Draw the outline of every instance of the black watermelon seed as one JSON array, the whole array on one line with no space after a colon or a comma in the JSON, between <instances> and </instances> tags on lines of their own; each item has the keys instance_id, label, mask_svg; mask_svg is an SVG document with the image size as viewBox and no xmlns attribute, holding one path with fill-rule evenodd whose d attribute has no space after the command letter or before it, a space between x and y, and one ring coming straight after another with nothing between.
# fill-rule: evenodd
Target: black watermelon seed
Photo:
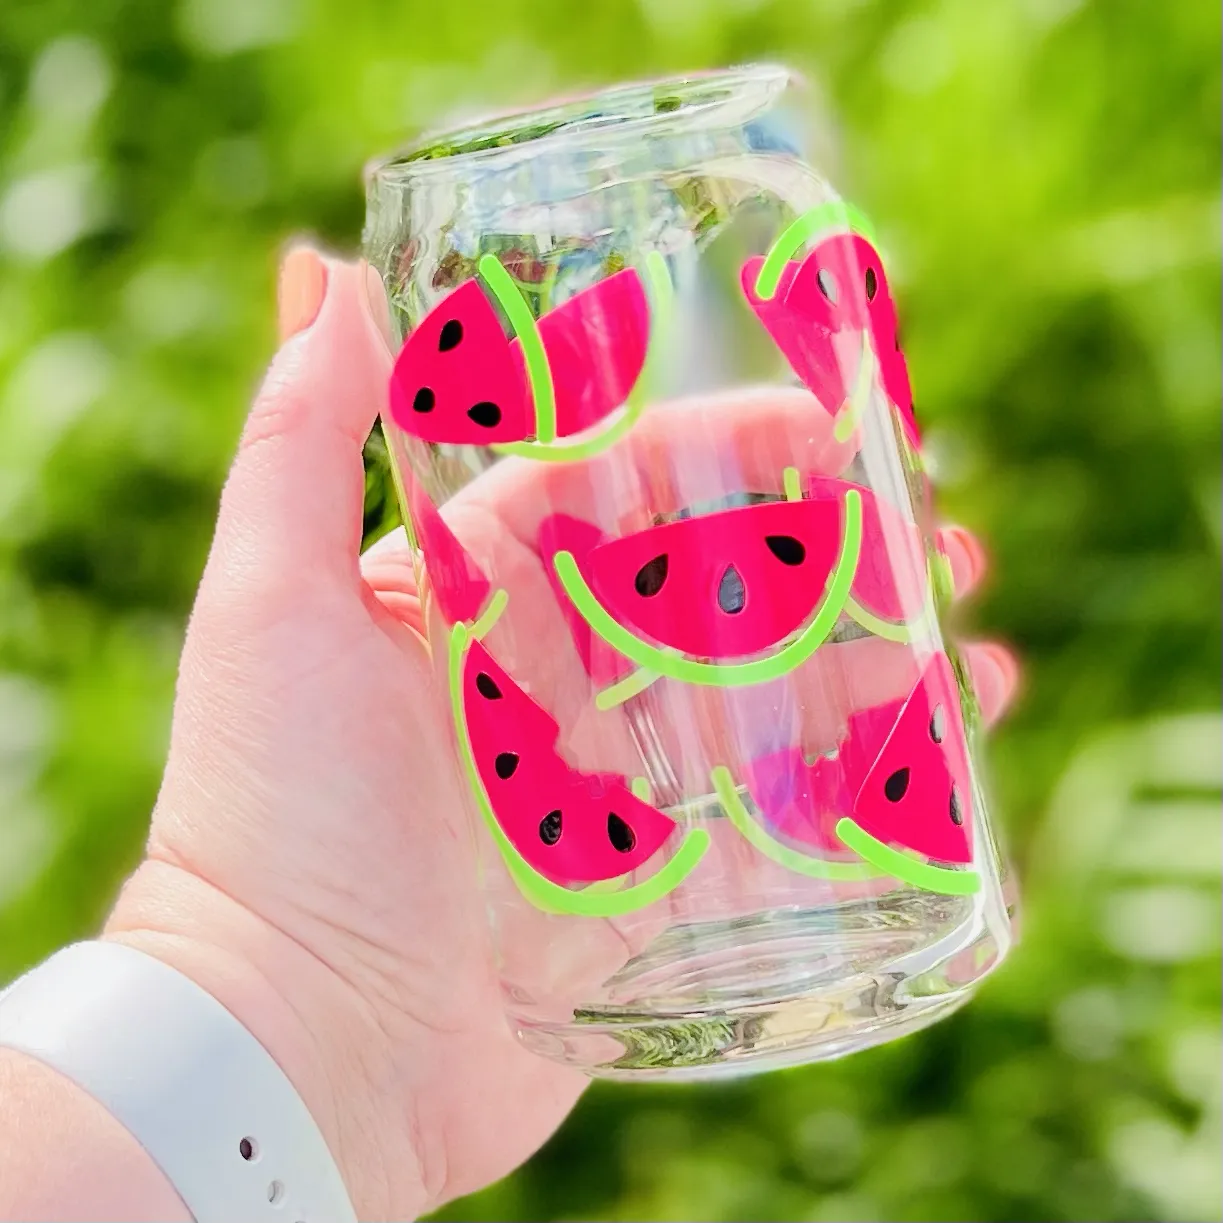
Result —
<instances>
[{"instance_id":1,"label":"black watermelon seed","mask_svg":"<svg viewBox=\"0 0 1223 1223\"><path fill-rule=\"evenodd\" d=\"M515 753L509 752L501 752L495 758L494 767L499 779L506 780L512 777L518 766L520 757Z\"/></svg>"},{"instance_id":2,"label":"black watermelon seed","mask_svg":"<svg viewBox=\"0 0 1223 1223\"><path fill-rule=\"evenodd\" d=\"M544 817L539 826L539 835L542 842L546 845L555 845L560 839L562 832L562 814L560 810L553 810Z\"/></svg>"},{"instance_id":3,"label":"black watermelon seed","mask_svg":"<svg viewBox=\"0 0 1223 1223\"><path fill-rule=\"evenodd\" d=\"M837 288L835 279L827 269L821 269L817 275L817 284L820 290L827 299L835 305L837 299Z\"/></svg>"},{"instance_id":4,"label":"black watermelon seed","mask_svg":"<svg viewBox=\"0 0 1223 1223\"><path fill-rule=\"evenodd\" d=\"M444 324L440 333L438 347L442 353L456 348L463 338L463 328L461 322L456 319L451 319Z\"/></svg>"},{"instance_id":5,"label":"black watermelon seed","mask_svg":"<svg viewBox=\"0 0 1223 1223\"><path fill-rule=\"evenodd\" d=\"M478 672L475 682L478 692L488 700L498 700L502 698L502 692L491 676L484 672Z\"/></svg>"},{"instance_id":6,"label":"black watermelon seed","mask_svg":"<svg viewBox=\"0 0 1223 1223\"><path fill-rule=\"evenodd\" d=\"M481 401L469 408L467 414L471 420L481 426L487 428L492 428L499 424L502 418L501 409L494 403L490 401Z\"/></svg>"},{"instance_id":7,"label":"black watermelon seed","mask_svg":"<svg viewBox=\"0 0 1223 1223\"><path fill-rule=\"evenodd\" d=\"M784 564L788 566L797 566L802 564L806 556L805 546L794 537L786 535L770 535L765 538L766 544L772 553Z\"/></svg>"},{"instance_id":8,"label":"black watermelon seed","mask_svg":"<svg viewBox=\"0 0 1223 1223\"><path fill-rule=\"evenodd\" d=\"M945 714L941 703L933 711L929 726L929 734L934 743L941 744L945 735Z\"/></svg>"},{"instance_id":9,"label":"black watermelon seed","mask_svg":"<svg viewBox=\"0 0 1223 1223\"><path fill-rule=\"evenodd\" d=\"M615 813L609 813L607 825L609 839L614 849L621 853L627 853L632 851L636 844L636 837L631 828Z\"/></svg>"},{"instance_id":10,"label":"black watermelon seed","mask_svg":"<svg viewBox=\"0 0 1223 1223\"><path fill-rule=\"evenodd\" d=\"M664 553L653 558L640 568L636 575L634 583L637 593L646 599L658 594L662 589L667 577L669 565L668 555Z\"/></svg>"},{"instance_id":11,"label":"black watermelon seed","mask_svg":"<svg viewBox=\"0 0 1223 1223\"><path fill-rule=\"evenodd\" d=\"M958 826L962 826L964 818L962 806L957 791L953 785L950 796L949 803L949 811L950 817L953 823Z\"/></svg>"},{"instance_id":12,"label":"black watermelon seed","mask_svg":"<svg viewBox=\"0 0 1223 1223\"><path fill-rule=\"evenodd\" d=\"M872 267L868 267L865 272L865 288L868 301L872 301L876 294L878 285L875 271Z\"/></svg>"},{"instance_id":13,"label":"black watermelon seed","mask_svg":"<svg viewBox=\"0 0 1223 1223\"><path fill-rule=\"evenodd\" d=\"M413 399L412 407L415 412L423 414L431 412L435 408L436 396L430 387L423 386L416 393Z\"/></svg>"},{"instance_id":14,"label":"black watermelon seed","mask_svg":"<svg viewBox=\"0 0 1223 1223\"><path fill-rule=\"evenodd\" d=\"M896 803L901 801L907 791L911 772L907 766L892 773L886 780L884 784L884 793L889 802Z\"/></svg>"},{"instance_id":15,"label":"black watermelon seed","mask_svg":"<svg viewBox=\"0 0 1223 1223\"><path fill-rule=\"evenodd\" d=\"M746 601L746 594L741 576L733 565L729 565L724 572L720 580L717 595L717 602L723 612L733 615L742 611Z\"/></svg>"}]
</instances>

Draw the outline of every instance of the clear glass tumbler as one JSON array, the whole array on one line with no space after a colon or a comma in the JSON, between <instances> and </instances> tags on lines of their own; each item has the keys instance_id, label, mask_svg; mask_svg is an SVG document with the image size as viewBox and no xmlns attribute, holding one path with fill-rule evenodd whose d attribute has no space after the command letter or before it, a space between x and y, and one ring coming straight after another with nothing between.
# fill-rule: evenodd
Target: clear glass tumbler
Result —
<instances>
[{"instance_id":1,"label":"clear glass tumbler","mask_svg":"<svg viewBox=\"0 0 1223 1223\"><path fill-rule=\"evenodd\" d=\"M932 530L930 496L891 290L871 226L801 156L788 115L789 72L761 66L618 88L432 137L370 168L365 253L381 274L399 341L384 426L409 531L418 550L430 648L452 712L456 763L467 786L509 1019L527 1048L601 1076L709 1077L833 1057L921 1028L964 1002L1012 941L1004 879L974 761L979 714L964 668L939 628L950 582Z\"/></svg>"}]
</instances>

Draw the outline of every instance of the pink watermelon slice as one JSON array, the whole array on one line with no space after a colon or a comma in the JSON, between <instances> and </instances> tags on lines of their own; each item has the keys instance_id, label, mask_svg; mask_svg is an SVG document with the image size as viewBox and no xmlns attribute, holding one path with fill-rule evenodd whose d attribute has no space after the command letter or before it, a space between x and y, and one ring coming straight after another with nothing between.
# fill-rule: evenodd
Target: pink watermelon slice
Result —
<instances>
[{"instance_id":1,"label":"pink watermelon slice","mask_svg":"<svg viewBox=\"0 0 1223 1223\"><path fill-rule=\"evenodd\" d=\"M858 489L862 499L863 519L862 548L846 608L849 615L870 631L893 640L910 641L915 634L908 626L917 625L926 616L928 600L928 566L923 536L920 527L889 502L871 490L859 485L849 485ZM808 482L808 491L813 498L823 499L836 494L847 482L814 475Z\"/></svg>"},{"instance_id":2,"label":"pink watermelon slice","mask_svg":"<svg viewBox=\"0 0 1223 1223\"><path fill-rule=\"evenodd\" d=\"M898 410L905 429L915 446L920 444L907 365L899 341L897 314L882 262L873 245L859 233L840 233L824 239L799 263L791 261L782 272L776 292L769 298L758 297L755 285L765 259L756 256L746 262L740 278L745 297L797 375L830 413L835 415L849 396L861 356L861 337L869 337L885 393Z\"/></svg>"},{"instance_id":3,"label":"pink watermelon slice","mask_svg":"<svg viewBox=\"0 0 1223 1223\"><path fill-rule=\"evenodd\" d=\"M845 852L836 830L837 821L852 808L854 797L904 706L903 698L851 714L847 729L834 754L807 761L797 748L788 748L755 759L746 766L744 781L769 830L820 856Z\"/></svg>"},{"instance_id":4,"label":"pink watermelon slice","mask_svg":"<svg viewBox=\"0 0 1223 1223\"><path fill-rule=\"evenodd\" d=\"M581 772L567 765L554 749L560 730L554 719L515 684L479 641L470 643L462 672L462 706L474 765L498 825L522 859L542 877L561 886L613 879L635 870L652 858L677 828L672 820L634 795L617 776Z\"/></svg>"},{"instance_id":5,"label":"pink watermelon slice","mask_svg":"<svg viewBox=\"0 0 1223 1223\"><path fill-rule=\"evenodd\" d=\"M650 315L642 280L634 268L624 269L580 292L539 319L538 328L552 375L556 404L557 436L566 437L593 426L627 399L644 366L649 342ZM522 362L520 345L515 340L510 346L517 362Z\"/></svg>"},{"instance_id":6,"label":"pink watermelon slice","mask_svg":"<svg viewBox=\"0 0 1223 1223\"><path fill-rule=\"evenodd\" d=\"M969 866L972 861L972 784L956 679L947 656L934 655L908 697L852 714L836 754L807 763L797 749L787 749L755 760L746 768L747 787L768 831L820 859L847 847L887 874L933 891L964 894L978 890L981 880L975 871L950 869L910 856L915 853L937 862Z\"/></svg>"},{"instance_id":7,"label":"pink watermelon slice","mask_svg":"<svg viewBox=\"0 0 1223 1223\"><path fill-rule=\"evenodd\" d=\"M792 260L784 266L775 295L767 299L756 296L755 285L765 258L753 257L746 262L741 272L741 287L750 305L793 370L829 413L835 415L849 395L849 388L861 354L860 340L850 334L840 335L831 308L821 310L817 318L806 318L788 304L788 295L794 284L801 265Z\"/></svg>"},{"instance_id":8,"label":"pink watermelon slice","mask_svg":"<svg viewBox=\"0 0 1223 1223\"><path fill-rule=\"evenodd\" d=\"M945 654L935 655L903 707L892 731L858 791L853 808L852 822L880 843L910 850L940 862L966 864L972 861L973 792L964 725L954 670Z\"/></svg>"},{"instance_id":9,"label":"pink watermelon slice","mask_svg":"<svg viewBox=\"0 0 1223 1223\"><path fill-rule=\"evenodd\" d=\"M535 406L521 341L507 336L496 310L480 279L470 279L451 291L428 314L406 340L394 365L390 389L390 415L398 427L424 441L482 446L525 442L536 436ZM556 436L565 437L594 426L626 400L644 365L649 335L649 313L644 288L636 269L627 268L582 291L538 320L537 328L551 375L554 396Z\"/></svg>"},{"instance_id":10,"label":"pink watermelon slice","mask_svg":"<svg viewBox=\"0 0 1223 1223\"><path fill-rule=\"evenodd\" d=\"M638 666L634 673L595 694L596 708L611 709L663 677L698 686L741 687L773 681L801 666L827 640L846 604L861 547L861 496L848 484L829 501L799 500L745 506L651 528L592 547L580 565L573 552L562 547L551 554L551 564L562 591L592 635Z\"/></svg>"},{"instance_id":11,"label":"pink watermelon slice","mask_svg":"<svg viewBox=\"0 0 1223 1223\"><path fill-rule=\"evenodd\" d=\"M595 546L586 559L593 594L618 623L669 648L698 658L735 659L767 650L799 629L822 599L841 550L842 490L829 486L817 497L795 502L781 501L734 508L657 526Z\"/></svg>"}]
</instances>

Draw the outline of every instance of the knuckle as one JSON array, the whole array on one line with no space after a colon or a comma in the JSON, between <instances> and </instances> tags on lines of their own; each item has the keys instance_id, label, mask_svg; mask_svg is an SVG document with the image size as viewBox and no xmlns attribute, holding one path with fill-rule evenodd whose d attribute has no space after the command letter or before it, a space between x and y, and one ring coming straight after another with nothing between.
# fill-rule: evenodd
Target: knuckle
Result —
<instances>
[{"instance_id":1,"label":"knuckle","mask_svg":"<svg viewBox=\"0 0 1223 1223\"><path fill-rule=\"evenodd\" d=\"M251 410L243 430L239 446L240 452L264 442L282 437L308 416L309 403L305 387L302 345L289 342L273 359L254 399Z\"/></svg>"},{"instance_id":2,"label":"knuckle","mask_svg":"<svg viewBox=\"0 0 1223 1223\"><path fill-rule=\"evenodd\" d=\"M306 410L306 404L303 396L295 389L290 387L269 389L265 386L257 396L249 416L243 429L238 448L240 454L264 443L282 438L302 423Z\"/></svg>"}]
</instances>

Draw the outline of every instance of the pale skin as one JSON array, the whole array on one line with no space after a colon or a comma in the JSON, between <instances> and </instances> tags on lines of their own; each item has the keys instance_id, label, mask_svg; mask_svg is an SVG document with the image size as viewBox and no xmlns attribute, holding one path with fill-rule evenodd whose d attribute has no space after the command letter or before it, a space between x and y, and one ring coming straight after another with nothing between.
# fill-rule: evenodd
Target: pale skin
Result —
<instances>
[{"instance_id":1,"label":"pale skin","mask_svg":"<svg viewBox=\"0 0 1223 1223\"><path fill-rule=\"evenodd\" d=\"M160 957L213 993L257 1036L289 1075L325 1134L361 1219L409 1219L504 1176L534 1152L571 1110L586 1081L582 1075L522 1050L505 1021L492 947L476 882L473 835L459 775L451 766L445 697L420 639L424 625L406 540L398 533L359 560L363 488L361 448L385 397L391 357L366 268L299 249L289 255L281 283L282 346L254 403L222 500L213 546L186 637L166 769L144 861L125 886L103 934ZM75 1086L30 1059L0 1050L0 1218L27 1220L166 1220L190 1218L177 1194L130 1135ZM532 510L506 481L452 526L477 558L516 545L515 529ZM987 720L997 719L1013 697L1018 669L1003 646L980 642L964 648ZM948 526L939 538L961 595L983 576L983 551L966 531ZM579 686L576 657L564 654L555 680Z\"/></svg>"}]
</instances>

